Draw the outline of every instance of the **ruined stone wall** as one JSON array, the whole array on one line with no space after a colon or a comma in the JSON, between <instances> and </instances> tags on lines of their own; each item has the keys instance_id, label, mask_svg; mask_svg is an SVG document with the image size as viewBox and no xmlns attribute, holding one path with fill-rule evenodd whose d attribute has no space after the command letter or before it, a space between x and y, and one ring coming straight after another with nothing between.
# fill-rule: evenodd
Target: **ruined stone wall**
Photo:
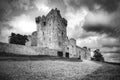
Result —
<instances>
[{"instance_id":1,"label":"ruined stone wall","mask_svg":"<svg viewBox=\"0 0 120 80\"><path fill-rule=\"evenodd\" d=\"M70 57L78 57L76 51L76 40L72 38L71 40L70 38L68 45L67 44L67 49L70 49L68 50Z\"/></svg>"},{"instance_id":2,"label":"ruined stone wall","mask_svg":"<svg viewBox=\"0 0 120 80\"><path fill-rule=\"evenodd\" d=\"M81 53L82 51L80 47L76 46L76 55L78 58L79 56L81 60Z\"/></svg>"},{"instance_id":3,"label":"ruined stone wall","mask_svg":"<svg viewBox=\"0 0 120 80\"><path fill-rule=\"evenodd\" d=\"M29 35L28 38L28 40L25 44L25 46L31 46L32 42L31 39L31 35Z\"/></svg>"},{"instance_id":4,"label":"ruined stone wall","mask_svg":"<svg viewBox=\"0 0 120 80\"><path fill-rule=\"evenodd\" d=\"M11 44L5 43L0 43L0 52L11 53L21 55L38 55L40 53L38 53L31 47L29 47L22 45Z\"/></svg>"},{"instance_id":5,"label":"ruined stone wall","mask_svg":"<svg viewBox=\"0 0 120 80\"><path fill-rule=\"evenodd\" d=\"M31 40L31 46L37 46L37 31L36 31L32 33Z\"/></svg>"},{"instance_id":6,"label":"ruined stone wall","mask_svg":"<svg viewBox=\"0 0 120 80\"><path fill-rule=\"evenodd\" d=\"M90 51L88 49L82 48L82 51L81 56L82 60L90 60Z\"/></svg>"},{"instance_id":7,"label":"ruined stone wall","mask_svg":"<svg viewBox=\"0 0 120 80\"><path fill-rule=\"evenodd\" d=\"M5 53L15 54L20 55L46 55L53 56L57 56L57 50L50 49L46 48L37 47L33 46L35 47L29 46L20 45L12 44L4 43L0 43L0 54Z\"/></svg>"},{"instance_id":8,"label":"ruined stone wall","mask_svg":"<svg viewBox=\"0 0 120 80\"><path fill-rule=\"evenodd\" d=\"M82 48L78 46L76 46L76 53L78 57L80 57L81 60L85 60L85 50Z\"/></svg>"},{"instance_id":9,"label":"ruined stone wall","mask_svg":"<svg viewBox=\"0 0 120 80\"><path fill-rule=\"evenodd\" d=\"M28 36L28 40L25 45L28 46L37 46L37 31L36 31L32 33L33 34Z\"/></svg>"}]
</instances>

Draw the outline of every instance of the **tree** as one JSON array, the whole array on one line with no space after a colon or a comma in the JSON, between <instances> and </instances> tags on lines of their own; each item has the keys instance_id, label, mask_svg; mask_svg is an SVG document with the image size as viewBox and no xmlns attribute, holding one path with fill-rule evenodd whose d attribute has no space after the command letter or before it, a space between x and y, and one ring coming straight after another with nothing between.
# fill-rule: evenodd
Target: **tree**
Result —
<instances>
[{"instance_id":1,"label":"tree","mask_svg":"<svg viewBox=\"0 0 120 80\"><path fill-rule=\"evenodd\" d=\"M94 52L93 60L100 61L104 61L104 58L99 49L96 49Z\"/></svg>"},{"instance_id":2,"label":"tree","mask_svg":"<svg viewBox=\"0 0 120 80\"><path fill-rule=\"evenodd\" d=\"M28 39L27 35L23 35L19 34L11 33L11 36L9 36L9 43L16 44L25 45L25 44L28 40Z\"/></svg>"}]
</instances>

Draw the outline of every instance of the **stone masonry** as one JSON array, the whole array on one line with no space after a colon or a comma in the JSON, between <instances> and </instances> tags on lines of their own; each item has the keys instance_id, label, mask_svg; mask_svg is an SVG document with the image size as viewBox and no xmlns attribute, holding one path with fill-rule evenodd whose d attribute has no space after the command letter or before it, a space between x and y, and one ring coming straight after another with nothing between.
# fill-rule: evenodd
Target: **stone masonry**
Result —
<instances>
[{"instance_id":1,"label":"stone masonry","mask_svg":"<svg viewBox=\"0 0 120 80\"><path fill-rule=\"evenodd\" d=\"M67 36L66 31L67 24L67 20L61 17L59 9L58 11L57 8L55 10L53 9L45 16L40 17L40 16L36 18L37 28L37 46L40 47L47 47L51 49L63 50L65 41L66 41Z\"/></svg>"},{"instance_id":2,"label":"stone masonry","mask_svg":"<svg viewBox=\"0 0 120 80\"><path fill-rule=\"evenodd\" d=\"M87 54L84 52L86 52L85 50L81 48L76 45L76 40L72 38L70 39L68 39L67 34L67 29L66 31L67 25L67 20L63 18L62 17L59 10L56 8L57 9L52 9L45 17L44 14L41 18L41 16L36 17L35 19L37 26L37 31L33 32L32 35L29 36L29 40L26 44L26 46L35 46L39 48L46 48L55 50L59 51L56 54L61 57L76 57L74 58L82 57L83 59L82 55ZM47 52L49 56L51 53L49 55L49 50L48 52Z\"/></svg>"}]
</instances>

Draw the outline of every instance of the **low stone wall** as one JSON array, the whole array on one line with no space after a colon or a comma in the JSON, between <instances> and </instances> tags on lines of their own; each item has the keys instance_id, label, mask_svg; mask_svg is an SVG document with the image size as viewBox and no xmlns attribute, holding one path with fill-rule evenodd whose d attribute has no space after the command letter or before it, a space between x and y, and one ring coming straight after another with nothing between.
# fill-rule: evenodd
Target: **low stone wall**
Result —
<instances>
[{"instance_id":1,"label":"low stone wall","mask_svg":"<svg viewBox=\"0 0 120 80\"><path fill-rule=\"evenodd\" d=\"M54 50L46 48L34 47L27 46L21 45L12 44L4 43L0 43L0 52L3 53L8 53L20 55L46 55L57 56L57 50Z\"/></svg>"},{"instance_id":2,"label":"low stone wall","mask_svg":"<svg viewBox=\"0 0 120 80\"><path fill-rule=\"evenodd\" d=\"M31 47L29 47L21 45L10 44L4 43L0 43L0 52L11 53L21 55L38 55L38 53Z\"/></svg>"},{"instance_id":3,"label":"low stone wall","mask_svg":"<svg viewBox=\"0 0 120 80\"><path fill-rule=\"evenodd\" d=\"M57 50L55 50L47 48L35 47L33 47L34 49L38 54L39 55L48 55L53 56L57 56Z\"/></svg>"},{"instance_id":4,"label":"low stone wall","mask_svg":"<svg viewBox=\"0 0 120 80\"><path fill-rule=\"evenodd\" d=\"M5 53L9 53L11 56L11 54L20 55L26 55L30 56L31 55L45 55L54 56L58 56L58 50L51 49L47 48L37 47L28 46L20 45L12 44L4 43L0 43L0 54ZM81 54L80 52L81 58L82 60L85 59L85 51L84 50L80 50ZM77 58L80 56L77 55L73 58ZM63 54L64 56L62 57L65 57L65 54Z\"/></svg>"}]
</instances>

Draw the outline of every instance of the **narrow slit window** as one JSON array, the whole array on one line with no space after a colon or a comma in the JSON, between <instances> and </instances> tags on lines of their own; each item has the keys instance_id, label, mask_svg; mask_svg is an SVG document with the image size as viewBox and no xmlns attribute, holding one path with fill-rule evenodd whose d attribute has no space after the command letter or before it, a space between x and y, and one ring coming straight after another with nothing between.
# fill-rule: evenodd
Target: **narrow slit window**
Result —
<instances>
[{"instance_id":1,"label":"narrow slit window","mask_svg":"<svg viewBox=\"0 0 120 80\"><path fill-rule=\"evenodd\" d=\"M44 36L44 31L43 34Z\"/></svg>"},{"instance_id":2,"label":"narrow slit window","mask_svg":"<svg viewBox=\"0 0 120 80\"><path fill-rule=\"evenodd\" d=\"M43 25L46 26L46 22L43 22Z\"/></svg>"}]
</instances>

